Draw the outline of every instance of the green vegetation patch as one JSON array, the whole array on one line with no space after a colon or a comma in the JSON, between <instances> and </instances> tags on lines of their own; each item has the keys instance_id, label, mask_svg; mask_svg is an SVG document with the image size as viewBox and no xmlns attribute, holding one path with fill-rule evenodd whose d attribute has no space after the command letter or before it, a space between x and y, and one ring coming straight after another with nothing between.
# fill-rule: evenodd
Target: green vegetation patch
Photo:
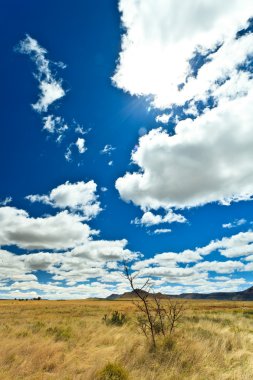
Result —
<instances>
[{"instance_id":1,"label":"green vegetation patch","mask_svg":"<svg viewBox=\"0 0 253 380\"><path fill-rule=\"evenodd\" d=\"M64 328L55 326L57 327L51 327L46 330L47 334L50 335L54 336L56 342L57 341L66 341L70 340L72 333L71 335L71 330L69 326Z\"/></svg>"},{"instance_id":2,"label":"green vegetation patch","mask_svg":"<svg viewBox=\"0 0 253 380\"><path fill-rule=\"evenodd\" d=\"M128 380L129 378L128 374L125 368L123 368L120 364L116 363L108 363L97 375L96 380Z\"/></svg>"},{"instance_id":3,"label":"green vegetation patch","mask_svg":"<svg viewBox=\"0 0 253 380\"><path fill-rule=\"evenodd\" d=\"M107 325L123 326L127 321L127 317L126 314L123 313L118 311L113 311L111 315L109 316L106 314L104 315L103 320L106 324Z\"/></svg>"}]
</instances>

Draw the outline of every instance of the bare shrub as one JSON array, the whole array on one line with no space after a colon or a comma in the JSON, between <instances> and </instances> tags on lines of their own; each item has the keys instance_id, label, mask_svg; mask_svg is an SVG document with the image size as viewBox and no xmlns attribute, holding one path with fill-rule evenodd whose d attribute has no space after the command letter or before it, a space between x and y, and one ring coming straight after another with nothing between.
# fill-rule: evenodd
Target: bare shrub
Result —
<instances>
[{"instance_id":1,"label":"bare shrub","mask_svg":"<svg viewBox=\"0 0 253 380\"><path fill-rule=\"evenodd\" d=\"M163 335L166 339L172 335L183 315L185 308L185 303L179 300L167 298L163 299L158 297L152 290L151 280L148 278L141 288L137 288L135 284L135 280L138 274L132 275L129 268L124 262L124 276L128 281L134 294L135 294L138 300L132 300L139 313L137 317L137 325L139 329L152 344L153 348L155 349L157 345L157 336Z\"/></svg>"}]
</instances>

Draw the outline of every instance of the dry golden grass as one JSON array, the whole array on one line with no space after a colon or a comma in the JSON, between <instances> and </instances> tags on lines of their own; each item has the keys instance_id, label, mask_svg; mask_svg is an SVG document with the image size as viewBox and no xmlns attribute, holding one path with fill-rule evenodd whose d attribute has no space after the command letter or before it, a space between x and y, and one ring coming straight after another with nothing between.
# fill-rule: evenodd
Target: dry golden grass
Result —
<instances>
[{"instance_id":1,"label":"dry golden grass","mask_svg":"<svg viewBox=\"0 0 253 380\"><path fill-rule=\"evenodd\" d=\"M174 337L174 345L165 346L161 339L156 353L149 349L145 337L138 333L134 324L135 306L129 301L90 301L0 301L0 379L9 380L29 379L40 380L53 379L70 380L75 379L91 380L96 378L96 374L109 362L117 362L128 371L130 380L148 380L253 380L253 302L188 301L184 318ZM108 326L102 322L103 315L116 309L127 314L130 319L128 323L121 327Z\"/></svg>"}]
</instances>

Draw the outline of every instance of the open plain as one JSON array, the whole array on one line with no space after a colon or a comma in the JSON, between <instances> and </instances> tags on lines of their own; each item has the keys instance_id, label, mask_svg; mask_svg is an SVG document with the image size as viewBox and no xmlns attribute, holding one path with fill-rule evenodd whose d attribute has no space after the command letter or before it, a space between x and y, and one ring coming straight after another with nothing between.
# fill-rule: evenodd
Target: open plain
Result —
<instances>
[{"instance_id":1,"label":"open plain","mask_svg":"<svg viewBox=\"0 0 253 380\"><path fill-rule=\"evenodd\" d=\"M92 300L52 301L28 301L0 301L0 380L19 380L23 379L36 380L58 379L67 380L87 380L100 379L101 370L110 362L124 368L128 379L153 380L178 380L182 379L195 380L249 380L253 378L253 302L197 301L189 300L181 322L178 326L169 344L161 338L156 351L152 350L145 337L136 327L136 309L131 300L108 301ZM127 323L122 326L108 326L103 321L103 316L116 310L125 313L127 317Z\"/></svg>"}]
</instances>

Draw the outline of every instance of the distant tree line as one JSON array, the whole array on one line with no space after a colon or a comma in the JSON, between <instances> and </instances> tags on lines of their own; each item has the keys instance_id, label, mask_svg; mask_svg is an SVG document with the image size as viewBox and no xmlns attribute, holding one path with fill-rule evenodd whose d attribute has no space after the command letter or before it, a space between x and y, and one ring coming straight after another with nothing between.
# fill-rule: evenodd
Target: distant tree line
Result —
<instances>
[{"instance_id":1,"label":"distant tree line","mask_svg":"<svg viewBox=\"0 0 253 380\"><path fill-rule=\"evenodd\" d=\"M30 301L28 300L39 301L43 299L39 296L40 297L30 298L31 299L27 298L15 298L15 300L22 301Z\"/></svg>"}]
</instances>

